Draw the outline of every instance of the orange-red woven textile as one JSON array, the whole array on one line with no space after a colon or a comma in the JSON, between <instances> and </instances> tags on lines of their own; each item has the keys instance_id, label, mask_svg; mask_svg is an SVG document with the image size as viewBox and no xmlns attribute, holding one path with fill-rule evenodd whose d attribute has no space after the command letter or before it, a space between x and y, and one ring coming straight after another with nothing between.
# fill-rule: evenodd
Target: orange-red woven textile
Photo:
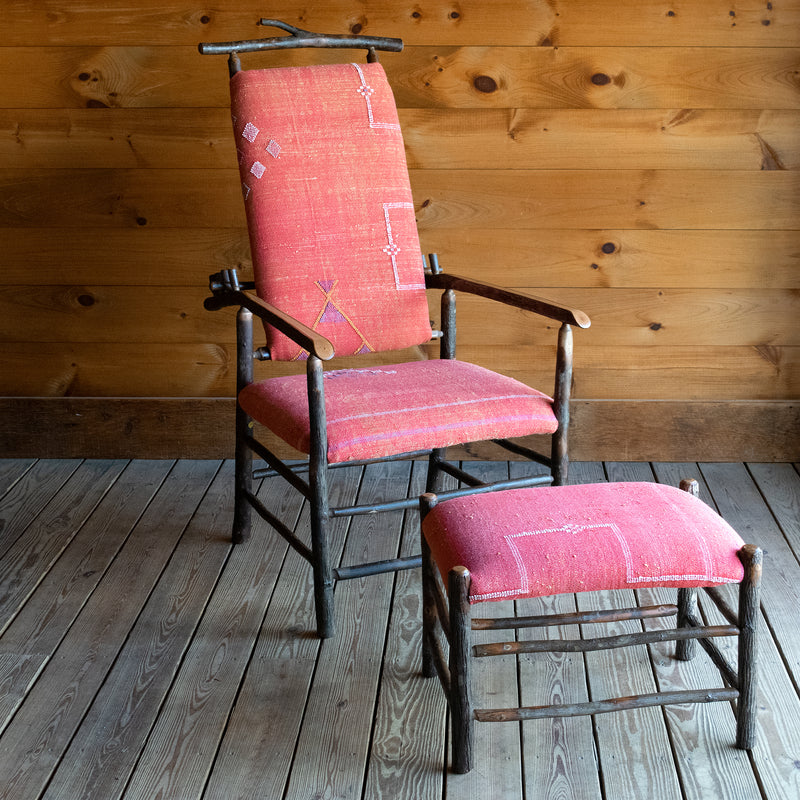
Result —
<instances>
[{"instance_id":1,"label":"orange-red woven textile","mask_svg":"<svg viewBox=\"0 0 800 800\"><path fill-rule=\"evenodd\" d=\"M374 63L240 71L231 78L232 112L257 291L263 298L333 341L338 356L403 348L427 341L431 334L422 263L402 137L392 93L380 64ZM273 359L291 360L306 358L307 353L268 326L266 335Z\"/></svg>"},{"instance_id":2,"label":"orange-red woven textile","mask_svg":"<svg viewBox=\"0 0 800 800\"><path fill-rule=\"evenodd\" d=\"M455 566L465 566L471 573L470 603L588 591L652 587L695 587L742 581L743 566L736 554L745 544L732 527L702 501L672 486L630 482L508 490L453 499L436 505L423 521L423 530L443 578Z\"/></svg>"},{"instance_id":3,"label":"orange-red woven textile","mask_svg":"<svg viewBox=\"0 0 800 800\"><path fill-rule=\"evenodd\" d=\"M454 360L430 360L362 369L333 370L324 373L329 463L381 457L467 442L554 432L558 426L550 398L519 382L475 365ZM309 415L305 375L269 379L246 386L239 394L239 403L246 412L303 453L309 451Z\"/></svg>"}]
</instances>

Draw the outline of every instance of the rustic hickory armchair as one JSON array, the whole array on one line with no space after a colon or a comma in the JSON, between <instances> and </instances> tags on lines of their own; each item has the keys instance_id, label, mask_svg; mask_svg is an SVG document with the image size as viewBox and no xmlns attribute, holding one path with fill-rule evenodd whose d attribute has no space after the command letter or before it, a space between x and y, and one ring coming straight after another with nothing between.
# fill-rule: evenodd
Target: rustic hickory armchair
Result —
<instances>
[{"instance_id":1,"label":"rustic hickory armchair","mask_svg":"<svg viewBox=\"0 0 800 800\"><path fill-rule=\"evenodd\" d=\"M417 566L420 557L336 567L329 558L328 527L334 517L417 506L417 498L401 498L366 507L331 507L327 493L329 468L404 457L428 457L427 490L440 493L446 473L462 483L456 494L566 480L568 411L571 377L571 327L589 327L587 315L554 303L443 273L433 255L426 266L420 250L403 142L392 93L375 51L402 49L401 40L359 36L324 36L303 31L279 21L261 20L290 34L269 39L199 45L202 53L228 53L233 119L255 280L241 283L233 269L212 275L207 310L238 305L238 342L234 542L247 537L254 508L313 566L318 635L324 638L333 634L333 590L335 581ZM560 323L553 399L517 381L455 358L455 293L458 289L538 314ZM487 486L445 459L447 446L491 439L516 453L549 466L551 473ZM238 52L303 47L367 48L367 63L242 70ZM442 290L441 358L356 369L322 369L332 358L408 348L429 342L433 336L427 300L427 289ZM252 490L253 475L280 475L308 499L311 509L310 544L302 540L257 499ZM309 458L305 464L285 462L253 436L253 419ZM305 362L305 373L253 381L253 358ZM552 435L551 454L540 455L510 439L535 434ZM254 349L252 315L263 321L267 345ZM252 472L252 453L262 458L268 467Z\"/></svg>"}]
</instances>

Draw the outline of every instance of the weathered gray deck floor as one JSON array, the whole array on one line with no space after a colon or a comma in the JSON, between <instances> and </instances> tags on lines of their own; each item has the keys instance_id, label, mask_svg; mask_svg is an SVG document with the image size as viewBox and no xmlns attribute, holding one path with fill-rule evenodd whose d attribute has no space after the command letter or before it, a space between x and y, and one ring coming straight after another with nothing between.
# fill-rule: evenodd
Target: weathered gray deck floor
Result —
<instances>
[{"instance_id":1,"label":"weathered gray deck floor","mask_svg":"<svg viewBox=\"0 0 800 800\"><path fill-rule=\"evenodd\" d=\"M337 587L338 636L321 644L314 636L308 570L281 540L260 524L249 543L234 548L227 542L231 505L231 464L216 462L7 460L0 465L0 797L12 800L113 800L388 798L646 800L798 799L800 795L800 521L800 476L791 464L575 464L573 481L702 479L703 494L747 539L765 547L759 738L752 755L733 749L733 714L728 704L647 709L578 719L478 726L477 768L467 776L451 776L443 766L447 735L445 707L436 682L419 677L419 571L343 583ZM698 686L710 673L704 654L688 665L673 661L669 644L607 653L496 660L479 682L491 705L540 703L556 695L568 701L669 687ZM364 554L377 559L417 550L417 516L397 513L342 522L335 542L346 563ZM417 470L408 464L339 471L334 484L342 498L420 486ZM305 525L306 511L270 480L259 488L263 501ZM525 614L535 607L574 606L574 596L518 604ZM631 597L579 596L578 603L630 603ZM492 464L487 471L508 471L508 464Z\"/></svg>"}]
</instances>

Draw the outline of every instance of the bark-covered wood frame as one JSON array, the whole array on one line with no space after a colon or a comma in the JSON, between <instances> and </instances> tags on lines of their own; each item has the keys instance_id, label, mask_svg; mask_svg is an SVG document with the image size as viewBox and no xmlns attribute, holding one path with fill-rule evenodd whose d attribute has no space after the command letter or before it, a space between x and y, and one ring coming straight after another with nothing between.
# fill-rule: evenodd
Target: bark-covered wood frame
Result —
<instances>
[{"instance_id":1,"label":"bark-covered wood frame","mask_svg":"<svg viewBox=\"0 0 800 800\"><path fill-rule=\"evenodd\" d=\"M739 587L737 610L730 607L717 587L703 588L729 624L725 625L706 625L698 613L696 588L678 588L676 604L537 616L483 619L473 618L469 600L470 572L460 565L448 571L446 586L442 585L428 543L422 534L423 635L422 640L422 673L427 678L438 676L451 711L452 770L463 775L474 767L475 722L506 722L587 715L670 704L736 701L736 748L748 750L754 746L756 734L757 626L763 559L762 549L748 543L737 553L745 572ZM477 658L523 653L586 652L665 641L676 641L676 659L691 660L699 642L721 674L724 688L666 691L578 703L506 708L476 708L471 697L471 660ZM548 639L540 641L513 641L473 646L472 630L503 630L666 617L677 616L676 627L629 634L582 639ZM738 668L731 667L713 638L738 636ZM427 514L440 499L431 493L421 497L421 515ZM686 481L681 488L696 492L697 481Z\"/></svg>"},{"instance_id":2,"label":"bark-covered wood frame","mask_svg":"<svg viewBox=\"0 0 800 800\"><path fill-rule=\"evenodd\" d=\"M317 632L322 638L334 635L334 586L336 581L420 566L420 556L334 568L329 557L328 527L336 517L418 507L418 497L405 497L365 506L331 507L328 496L328 471L334 467L370 463L350 461L333 465L328 464L323 364L335 355L331 342L283 311L255 296L253 282L240 282L234 269L210 275L211 296L204 303L208 311L237 305L237 394L253 380L253 358L270 359L265 347L254 348L253 314L276 328L309 352L306 367L311 432L308 462L288 465L253 436L253 422L237 402L236 417L236 458L233 542L243 542L249 534L252 508L272 526L313 568ZM442 290L441 307L440 358L456 358L456 291L461 291L544 316L560 324L555 370L554 411L559 424L548 455L541 454L507 440L495 440L500 447L549 467L550 474L509 480L488 485L446 460L445 449L396 454L390 458L426 457L429 463L426 491L439 493L441 497L550 483L561 484L567 481L568 457L569 399L572 380L572 327L589 328L590 320L583 312L543 299L444 273L435 255L429 255L425 288ZM376 50L401 50L401 40L354 36L327 36L303 31L276 20L262 20L260 24L276 26L290 33L289 37L200 45L201 53L228 53L231 74L241 69L238 53L307 46L367 49L369 62L377 60ZM307 545L257 499L253 491L253 478L280 475L309 501L311 510L311 546ZM455 477L465 488L443 493L443 476ZM267 467L253 472L253 452L267 463Z\"/></svg>"}]
</instances>

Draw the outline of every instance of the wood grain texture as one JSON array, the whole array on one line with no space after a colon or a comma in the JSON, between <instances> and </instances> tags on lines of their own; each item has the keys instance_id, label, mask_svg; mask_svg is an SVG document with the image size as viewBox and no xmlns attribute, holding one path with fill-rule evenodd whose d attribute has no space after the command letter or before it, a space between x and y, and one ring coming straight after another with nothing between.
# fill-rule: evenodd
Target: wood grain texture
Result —
<instances>
[{"instance_id":1,"label":"wood grain texture","mask_svg":"<svg viewBox=\"0 0 800 800\"><path fill-rule=\"evenodd\" d=\"M48 508L33 521L33 535L16 538L5 551L0 579L5 589L0 601L0 618L10 621L11 617L10 611L26 599L48 572L52 565L69 543L125 467L125 462L121 460L95 460L84 462L68 479L65 490L59 494L59 504Z\"/></svg>"},{"instance_id":2,"label":"wood grain texture","mask_svg":"<svg viewBox=\"0 0 800 800\"><path fill-rule=\"evenodd\" d=\"M399 104L423 248L441 254L444 267L465 277L567 299L593 316L593 327L576 339L576 396L586 399L790 400L798 395L796 336L800 202L798 125L800 110L800 2L749 3L637 0L506 0L391 4L381 0L311 4L280 2L267 11L252 0L223 0L206 9L178 0L109 3L11 0L5 4L0 69L26 78L4 82L0 95L0 332L10 344L0 359L0 394L36 396L153 397L232 397L230 360L233 326L227 315L201 311L207 274L234 266L249 280L251 265L229 119L226 59L199 55L197 42L274 35L254 23L264 13L319 31L401 36L406 49L381 57ZM547 329L509 313L464 301L460 338L463 353L534 385L550 382L539 358L552 346ZM245 57L248 68L362 59L363 53L289 51ZM125 422L143 434L143 424L163 434L167 425L150 416Z\"/></svg>"},{"instance_id":3,"label":"wood grain texture","mask_svg":"<svg viewBox=\"0 0 800 800\"><path fill-rule=\"evenodd\" d=\"M149 703L157 715L155 684L177 695L195 685L199 666L193 658L167 659L170 648L202 649L217 639L220 629L191 623L205 594L205 619L224 619L229 586L235 585L243 561L229 558L212 592L220 557L231 549L220 526L228 512L225 465L194 471L184 463L133 462L126 467L28 600L14 609L15 621L0 640L1 702L7 690L19 691L27 662L47 663L43 670L25 673L35 677L14 717L0 715L0 758L19 756L2 773L14 783L0 785L0 797L51 800L130 800L126 788L129 765L137 762L157 721L143 713ZM680 782L682 800L795 800L799 786L793 755L800 747L800 702L786 666L793 652L775 641L771 624L760 625L761 671L757 745L750 756L732 748L733 718L729 704L666 707L661 724L670 738L656 751L627 753L600 739L549 738L548 720L514 725L479 724L479 737L508 733L517 746L543 742L520 763L502 750L492 752L468 782L446 775L440 726L430 742L419 739L413 694L437 685L414 674L408 645L414 638L411 599L399 583L416 580L412 570L399 578L387 636L380 657L365 665L373 691L357 724L374 743L359 771L366 781L355 780L339 794L361 800L375 797L468 800L531 798L600 800L623 783L616 777L627 768L638 781L620 800L642 797L642 788L660 785L644 763ZM292 759L310 691L323 670L314 672L323 645L313 637L313 610L308 595L308 569L290 556L282 561L263 624L241 629L242 648L255 648L240 683L222 743L217 742L211 725L174 764L174 775L189 777L185 789L198 784L178 766L193 760L209 778L202 797L229 800L281 797L291 774L299 784L327 783L331 771L325 759ZM744 527L766 514L781 519L787 476L758 485L752 463L711 471L706 464L680 462L639 464L583 462L572 478L583 481L658 479L674 486L678 478L695 474L707 503L720 491L736 494L749 521L730 516L733 526ZM693 686L705 670L703 653L690 663L675 663L669 645L651 647L652 672L657 681ZM583 668L560 670L537 659L524 666L526 676L544 690L564 676L563 692L580 691ZM263 529L246 545L250 557L263 563L271 534ZM69 486L55 484L44 505L64 508ZM495 686L516 703L520 671L511 668L507 685ZM262 499L289 511L291 500L263 486ZM779 611L766 596L762 608L768 621L784 615L788 626L796 615ZM362 469L335 472L354 495ZM640 736L630 711L610 716L629 728L624 737ZM384 783L370 777L390 765L393 752L403 761L399 775L389 769ZM344 546L347 526L336 526L335 547ZM420 710L442 723L442 706ZM523 467L516 462L492 467L515 474ZM414 514L407 514L403 535L416 525ZM0 463L0 476L17 466ZM650 592L639 591L640 602L647 603ZM154 673L160 663L168 676ZM21 770L26 780L13 780Z\"/></svg>"},{"instance_id":4,"label":"wood grain texture","mask_svg":"<svg viewBox=\"0 0 800 800\"><path fill-rule=\"evenodd\" d=\"M599 759L605 764L602 777L606 794L616 797L641 797L680 798L681 791L670 760L653 756L668 748L668 737L661 709L645 708L612 714L597 715L594 720ZM596 700L655 692L655 680L647 649L641 646L585 653L586 673L590 699ZM576 597L578 611L612 608L630 608L637 604L632 590L578 593ZM643 627L641 621L621 621L602 625L594 624L581 626L581 637L609 636L640 632ZM586 482L587 478L583 464L575 464L570 477L571 481ZM607 758L606 751L625 754L625 759Z\"/></svg>"},{"instance_id":5,"label":"wood grain texture","mask_svg":"<svg viewBox=\"0 0 800 800\"><path fill-rule=\"evenodd\" d=\"M746 754L731 746L736 736L733 710L727 702L664 707L664 713L671 740L678 745L675 749L675 759L682 786L689 786L688 794L724 798L757 797L759 792ZM650 646L649 650L659 691L723 687L719 672L701 650L689 663L675 659L675 644L671 642ZM650 464L609 462L605 466L609 481L654 481L654 472ZM680 480L677 476L701 475L696 464L654 465L659 481L676 487ZM635 592L640 605L676 602L676 591L667 589L645 589ZM647 620L646 629L674 627L675 618ZM703 481L703 491L708 492Z\"/></svg>"},{"instance_id":6,"label":"wood grain texture","mask_svg":"<svg viewBox=\"0 0 800 800\"><path fill-rule=\"evenodd\" d=\"M437 108L403 108L399 110L409 166L416 169L502 169L512 165L517 169L605 169L621 167L632 169L799 169L800 145L792 132L800 121L800 111L705 109L453 109ZM236 160L229 110L225 108L103 108L79 109L0 109L0 165L29 169L64 169L89 164L94 168L171 168L177 163L199 168L229 168Z\"/></svg>"},{"instance_id":7,"label":"wood grain texture","mask_svg":"<svg viewBox=\"0 0 800 800\"><path fill-rule=\"evenodd\" d=\"M116 343L94 342L63 343L59 342L8 343L3 350L7 370L0 374L0 396L93 397L109 392L126 397L225 397L234 394L234 343ZM735 400L743 396L756 400L793 399L800 390L800 346L648 345L606 345L582 344L576 349L573 398L602 398L614 394L618 399ZM459 357L553 393L555 345L522 345L499 348L487 343L479 345L464 344L458 348ZM381 366L419 358L424 349L433 359L437 344L411 351L382 354L366 363L356 358L336 360L330 368ZM303 372L297 364L256 362L255 380Z\"/></svg>"},{"instance_id":8,"label":"wood grain texture","mask_svg":"<svg viewBox=\"0 0 800 800\"><path fill-rule=\"evenodd\" d=\"M800 567L786 538L759 493L746 469L741 465L723 464L703 464L702 470L717 508L726 519L735 521L735 529L746 542L756 543L765 553L764 573L770 577L768 582L765 577L762 593L776 604L776 608L794 609L800 604ZM796 682L800 673L800 631L795 625L785 625L781 620L780 612L776 611L773 634L784 652L788 672Z\"/></svg>"},{"instance_id":9,"label":"wood grain texture","mask_svg":"<svg viewBox=\"0 0 800 800\"><path fill-rule=\"evenodd\" d=\"M187 463L170 475L173 491L158 504L151 504L146 515L139 521L133 547L140 548L135 562L127 565L126 581L112 590L94 594L68 636L61 642L58 659L49 663L49 673L57 672L57 679L37 682L32 695L4 733L6 745L0 756L5 781L4 790L8 798L38 798L46 786L58 760L52 755L69 742L95 695L149 592L148 581L154 581L160 571L159 559L143 557L148 541L152 548L171 548L182 532L205 487L202 477L209 467L206 462ZM175 508L183 503L184 516ZM116 561L117 568L122 569L122 562Z\"/></svg>"},{"instance_id":10,"label":"wood grain texture","mask_svg":"<svg viewBox=\"0 0 800 800\"><path fill-rule=\"evenodd\" d=\"M662 229L793 229L800 202L800 180L795 173L786 171L608 170L597 171L565 170L540 171L484 170L455 171L426 170L412 172L412 184L421 232L434 228L494 227L498 229L544 229L575 228L591 220L592 227Z\"/></svg>"},{"instance_id":11,"label":"wood grain texture","mask_svg":"<svg viewBox=\"0 0 800 800\"><path fill-rule=\"evenodd\" d=\"M800 561L800 475L790 464L762 464L754 463L747 466L761 492L768 497L771 510L781 528L783 534L796 556Z\"/></svg>"},{"instance_id":12,"label":"wood grain texture","mask_svg":"<svg viewBox=\"0 0 800 800\"><path fill-rule=\"evenodd\" d=\"M800 105L797 81L798 54L796 48L732 47L455 47L407 46L402 53L386 56L383 62L400 108L674 108L797 109ZM0 53L0 69L11 73L17 64L29 65L29 81L6 85L0 101L1 108L225 107L229 101L224 57L199 56L195 47L108 46L60 47L4 47ZM282 53L270 53L246 63L261 66L300 65L340 61L340 53L289 50Z\"/></svg>"},{"instance_id":13,"label":"wood grain texture","mask_svg":"<svg viewBox=\"0 0 800 800\"><path fill-rule=\"evenodd\" d=\"M42 512L47 497L53 495L70 477L81 463L77 459L55 461L38 460L4 491L0 508L0 551L6 552L23 533L31 522Z\"/></svg>"},{"instance_id":14,"label":"wood grain texture","mask_svg":"<svg viewBox=\"0 0 800 800\"><path fill-rule=\"evenodd\" d=\"M2 713L7 714L24 702L30 692L36 695L34 683L51 658L46 655L56 652L66 630L78 619L84 605L95 590L135 526L138 519L159 488L174 463L167 461L149 461L141 460L128 465L100 502L94 514L81 526L73 540L4 632L0 646L1 653L32 653L41 654L16 665L15 669L2 675L3 686L9 690L3 693ZM98 753L104 750L102 741L98 746ZM76 759L70 765L79 766Z\"/></svg>"},{"instance_id":15,"label":"wood grain texture","mask_svg":"<svg viewBox=\"0 0 800 800\"><path fill-rule=\"evenodd\" d=\"M420 675L421 653L421 607L422 601L420 571L415 569L396 573L391 615L384 656L385 676L381 684L370 751L369 766L365 787L365 796L387 800L400 797L413 797L422 800L437 800L442 797L445 778L443 766L446 762L446 701L438 680L421 680ZM401 556L411 556L420 552L419 516L415 513L407 513L404 520ZM415 461L412 468L409 496L419 496L425 489L426 461Z\"/></svg>"},{"instance_id":16,"label":"wood grain texture","mask_svg":"<svg viewBox=\"0 0 800 800\"><path fill-rule=\"evenodd\" d=\"M515 287L586 312L592 320L592 328L579 331L578 345L654 345L779 346L800 344L798 328L793 324L798 308L798 290L745 290L567 289L539 291L537 286ZM0 298L0 334L6 341L48 342L62 340L77 342L178 343L233 343L233 310L206 312L201 303L208 293L201 289L165 287L75 286L29 287L7 287ZM495 346L552 344L553 326L547 319L472 297L458 298L461 330L485 331L482 343ZM492 314L492 328L484 329L486 314ZM438 309L433 308L430 316L438 323Z\"/></svg>"},{"instance_id":17,"label":"wood grain texture","mask_svg":"<svg viewBox=\"0 0 800 800\"><path fill-rule=\"evenodd\" d=\"M295 759L309 767L307 771L292 774L285 797L289 800L312 797L352 797L363 784L370 732L355 722L365 713L371 713L376 685L371 665L382 658L392 590L392 575L386 574L339 582L336 588L336 636L322 648L306 713L306 723L298 740ZM342 560L344 564L393 558L399 552L403 513L389 512L379 515L364 515L352 519ZM410 463L367 466L358 498L359 502L374 502L383 497L396 495L398 487L407 487L410 476Z\"/></svg>"},{"instance_id":18,"label":"wood grain texture","mask_svg":"<svg viewBox=\"0 0 800 800\"><path fill-rule=\"evenodd\" d=\"M331 33L346 32L398 36L410 44L501 44L521 46L612 45L789 46L800 45L800 8L795 0L788 0L775 8L754 2L731 12L730 2L712 0L699 4L687 0L671 3L668 9L659 0L493 0L490 6L480 0L462 0L457 4L386 3L381 0L365 0L356 7L346 0L330 0L322 5L302 6L287 1L271 3L270 16L310 30ZM130 44L193 44L197 42L269 36L271 32L254 26L265 10L257 0L220 0L206 11L181 0L141 4L134 15L125 0L112 0L99 7L89 0L41 6L17 0L6 10L10 29L9 44L36 46L45 35L47 41L60 45L93 44L120 41ZM616 24L604 24L611 18Z\"/></svg>"},{"instance_id":19,"label":"wood grain texture","mask_svg":"<svg viewBox=\"0 0 800 800\"><path fill-rule=\"evenodd\" d=\"M311 572L307 563L294 550L288 550L273 596L262 625L254 653L219 751L218 766L211 778L206 793L209 800L228 800L235 798L282 796L292 769L293 757L321 645L320 641L309 633L316 629ZM364 468L348 468L333 472L330 483L331 502L336 505L350 505L356 500ZM292 521L293 513L297 534L307 539L310 521L307 503L298 519L295 502L279 482L268 490L283 518ZM342 554L350 521L344 518L333 520L331 527L331 559L338 564ZM273 532L262 528L264 536L274 536Z\"/></svg>"},{"instance_id":20,"label":"wood grain texture","mask_svg":"<svg viewBox=\"0 0 800 800\"><path fill-rule=\"evenodd\" d=\"M774 753L797 752L800 714L793 703L774 703L774 699L788 683L796 684L800 655L795 626L784 624L777 609L771 614L764 614L758 631L759 661L758 677L759 681L758 742L753 751L755 767L761 784L767 793L790 798L800 787L796 766L783 762L771 763ZM716 508L745 539L764 543L766 561L762 589L782 607L797 609L797 562L786 539L780 533L764 499L774 497L776 489L770 489L762 496L743 464L701 464L701 470ZM771 635L773 623L780 629Z\"/></svg>"},{"instance_id":21,"label":"wood grain texture","mask_svg":"<svg viewBox=\"0 0 800 800\"><path fill-rule=\"evenodd\" d=\"M233 453L233 400L228 398L122 398L2 398L0 405L5 456L26 457L33 453L46 457L129 456L142 453L152 458L170 458L179 453L191 458L230 457ZM716 401L575 400L571 404L572 459L589 461L593 452L634 461L653 461L661 457L677 461L697 460L736 461L743 453L752 461L800 462L800 408L795 401ZM497 452L491 447L472 445L457 450L467 459L497 459ZM263 438L288 458L299 455L267 434Z\"/></svg>"},{"instance_id":22,"label":"wood grain texture","mask_svg":"<svg viewBox=\"0 0 800 800\"><path fill-rule=\"evenodd\" d=\"M545 229L504 231L468 226L460 228L435 228L422 232L423 250L438 253L444 269L466 277L509 286L624 288L800 288L800 271L795 267L800 246L800 230L729 230ZM202 290L210 273L235 266L243 279L253 279L246 228L135 228L62 228L49 230L45 236L38 228L0 228L0 245L6 261L0 275L0 285L94 284L138 286L185 286Z\"/></svg>"},{"instance_id":23,"label":"wood grain texture","mask_svg":"<svg viewBox=\"0 0 800 800\"><path fill-rule=\"evenodd\" d=\"M470 773L463 775L449 774L447 778L447 800L468 796L498 799L519 796L522 782L522 752L521 729L518 724L475 724L474 767ZM514 687L517 671L516 657L501 656L493 659L473 659L471 664L474 707L512 707L518 705L519 696ZM514 615L514 604L509 601L488 603L477 607L482 617L505 617ZM475 474L486 482L505 479L508 475L508 464L499 462L491 465L480 465ZM484 630L471 633L473 645L505 640L507 632Z\"/></svg>"},{"instance_id":24,"label":"wood grain texture","mask_svg":"<svg viewBox=\"0 0 800 800\"><path fill-rule=\"evenodd\" d=\"M592 228L793 230L800 207L800 173L788 171L642 170L413 170L410 175L421 234L435 228L572 229L591 223ZM189 168L156 170L0 170L0 190L6 199L0 208L0 226L29 228L242 227L245 219L237 170L197 170Z\"/></svg>"},{"instance_id":25,"label":"wood grain texture","mask_svg":"<svg viewBox=\"0 0 800 800\"><path fill-rule=\"evenodd\" d=\"M264 609L273 591L286 546L278 537L272 536L258 550L258 558L246 546L234 547L227 562L222 558L230 549L229 539L221 549L220 541L229 529L231 508L232 472L228 472L226 503L210 501L211 517L204 522L205 535L216 544L213 569L229 568L237 580L219 582L210 596L208 590L195 589L198 600L203 600L191 612L199 627L185 654L186 683L179 689L174 687L168 693L126 789L126 796L133 798L169 797L178 794L188 798L201 796L207 779L202 742L220 742L254 644L254 637L263 619ZM193 568L212 586L213 572L195 563ZM214 508L225 508L224 522L214 519ZM173 593L175 584L172 580L164 580L162 591ZM194 587L196 576L188 576L183 580ZM217 609L214 613L204 609L209 601Z\"/></svg>"}]
</instances>

